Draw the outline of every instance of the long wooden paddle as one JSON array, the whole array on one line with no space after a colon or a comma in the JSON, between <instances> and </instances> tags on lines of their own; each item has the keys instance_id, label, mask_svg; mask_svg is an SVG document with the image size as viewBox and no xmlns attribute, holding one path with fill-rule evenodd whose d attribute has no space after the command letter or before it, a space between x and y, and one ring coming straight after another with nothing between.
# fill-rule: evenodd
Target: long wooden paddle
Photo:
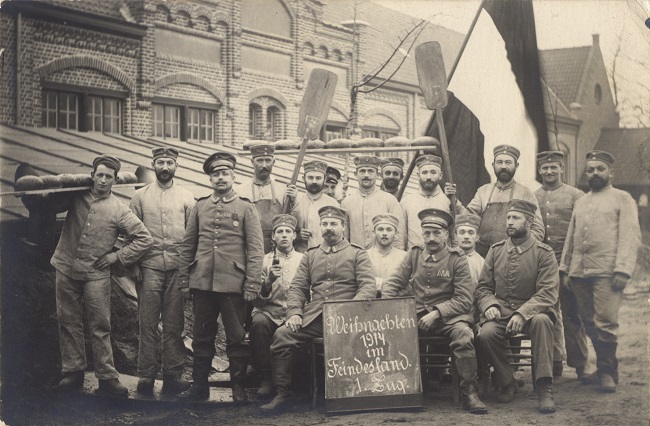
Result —
<instances>
[{"instance_id":1,"label":"long wooden paddle","mask_svg":"<svg viewBox=\"0 0 650 426\"><path fill-rule=\"evenodd\" d=\"M422 91L428 109L435 110L435 112L439 133L444 166L444 172L449 183L453 184L453 180L446 135L443 118L443 110L447 103L447 78L440 44L435 41L422 43L415 48L415 56L419 85ZM456 217L456 199L455 195L450 195L452 217Z\"/></svg>"},{"instance_id":2,"label":"long wooden paddle","mask_svg":"<svg viewBox=\"0 0 650 426\"><path fill-rule=\"evenodd\" d=\"M302 139L300 150L298 155L290 182L290 185L295 185L297 181L306 150L308 141L318 138L320 133L321 128L327 118L332 100L336 89L338 76L332 72L318 68L312 70L299 110L299 121L297 133ZM284 212L288 213L290 209L290 200L285 196L284 205Z\"/></svg>"}]
</instances>

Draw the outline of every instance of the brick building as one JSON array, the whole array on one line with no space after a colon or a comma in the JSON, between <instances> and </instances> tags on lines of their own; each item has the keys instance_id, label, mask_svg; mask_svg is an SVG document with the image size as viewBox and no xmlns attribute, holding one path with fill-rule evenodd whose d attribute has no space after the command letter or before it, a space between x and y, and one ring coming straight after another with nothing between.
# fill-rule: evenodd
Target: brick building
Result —
<instances>
[{"instance_id":1,"label":"brick building","mask_svg":"<svg viewBox=\"0 0 650 426\"><path fill-rule=\"evenodd\" d=\"M338 89L322 136L324 140L342 136L349 117L351 85L387 58L406 30L414 25L415 19L368 2L360 5L355 13L352 2L329 2L318 0L205 0L183 1L145 0L51 0L43 1L7 1L2 4L0 46L3 50L0 90L0 122L22 126L50 127L87 132L120 133L137 137L176 140L210 144L239 145L246 139L283 139L296 135L298 108L310 71L319 66L339 75ZM419 93L413 57L409 57L390 83L373 93L358 96L359 126L364 135L385 138L396 135L414 137L421 134L430 116ZM446 62L451 65L464 36L445 28L429 25L417 41L441 40Z\"/></svg>"}]
</instances>

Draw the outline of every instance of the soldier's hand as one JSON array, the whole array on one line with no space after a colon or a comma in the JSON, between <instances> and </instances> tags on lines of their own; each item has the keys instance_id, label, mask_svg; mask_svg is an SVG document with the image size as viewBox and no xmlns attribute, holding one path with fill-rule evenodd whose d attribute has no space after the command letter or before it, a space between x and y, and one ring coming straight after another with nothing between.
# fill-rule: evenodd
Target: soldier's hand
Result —
<instances>
[{"instance_id":1,"label":"soldier's hand","mask_svg":"<svg viewBox=\"0 0 650 426\"><path fill-rule=\"evenodd\" d=\"M300 236L302 240L309 240L312 236L313 232L308 229L304 229L304 228L300 230Z\"/></svg>"},{"instance_id":2,"label":"soldier's hand","mask_svg":"<svg viewBox=\"0 0 650 426\"><path fill-rule=\"evenodd\" d=\"M487 320L490 321L496 320L497 321L501 319L501 313L499 308L495 306L492 306L486 310L484 314Z\"/></svg>"},{"instance_id":3,"label":"soldier's hand","mask_svg":"<svg viewBox=\"0 0 650 426\"><path fill-rule=\"evenodd\" d=\"M507 333L513 336L521 333L523 329L526 322L525 318L519 313L515 313L510 319L506 327L506 333Z\"/></svg>"},{"instance_id":4,"label":"soldier's hand","mask_svg":"<svg viewBox=\"0 0 650 426\"><path fill-rule=\"evenodd\" d=\"M247 302L252 302L256 299L257 293L253 291L245 290L244 293L244 300Z\"/></svg>"},{"instance_id":5,"label":"soldier's hand","mask_svg":"<svg viewBox=\"0 0 650 426\"><path fill-rule=\"evenodd\" d=\"M184 288L180 288L180 290L186 300L188 301L192 299L192 295L189 287L182 287Z\"/></svg>"},{"instance_id":6,"label":"soldier's hand","mask_svg":"<svg viewBox=\"0 0 650 426\"><path fill-rule=\"evenodd\" d=\"M286 195L291 198L294 199L295 199L298 193L298 191L296 185L288 185L286 191Z\"/></svg>"},{"instance_id":7,"label":"soldier's hand","mask_svg":"<svg viewBox=\"0 0 650 426\"><path fill-rule=\"evenodd\" d=\"M444 186L444 191L445 195L449 196L457 194L456 193L456 184L452 184L448 182L446 182Z\"/></svg>"},{"instance_id":8,"label":"soldier's hand","mask_svg":"<svg viewBox=\"0 0 650 426\"><path fill-rule=\"evenodd\" d=\"M418 322L418 329L425 331L429 331L437 320L441 318L440 313L436 308L433 311L423 316Z\"/></svg>"},{"instance_id":9,"label":"soldier's hand","mask_svg":"<svg viewBox=\"0 0 650 426\"><path fill-rule=\"evenodd\" d=\"M280 277L282 272L282 269L280 265L273 265L269 270L269 282L272 283Z\"/></svg>"},{"instance_id":10,"label":"soldier's hand","mask_svg":"<svg viewBox=\"0 0 650 426\"><path fill-rule=\"evenodd\" d=\"M562 287L562 288L566 290L570 290L570 279L567 273L561 273L560 276L560 284Z\"/></svg>"},{"instance_id":11,"label":"soldier's hand","mask_svg":"<svg viewBox=\"0 0 650 426\"><path fill-rule=\"evenodd\" d=\"M132 265L129 272L130 272L130 277L138 284L142 282L143 280L143 276L141 268L137 264L133 264L135 265Z\"/></svg>"},{"instance_id":12,"label":"soldier's hand","mask_svg":"<svg viewBox=\"0 0 650 426\"><path fill-rule=\"evenodd\" d=\"M302 325L302 317L298 315L292 315L286 322L286 326L291 330L295 332L299 331Z\"/></svg>"},{"instance_id":13,"label":"soldier's hand","mask_svg":"<svg viewBox=\"0 0 650 426\"><path fill-rule=\"evenodd\" d=\"M618 272L614 273L614 274L612 282L611 287L614 292L619 292L624 290L627 284L630 279L630 277L625 274Z\"/></svg>"},{"instance_id":14,"label":"soldier's hand","mask_svg":"<svg viewBox=\"0 0 650 426\"><path fill-rule=\"evenodd\" d=\"M116 253L112 252L110 252L97 259L93 264L94 267L98 269L103 269L110 266L118 261L118 257Z\"/></svg>"}]
</instances>

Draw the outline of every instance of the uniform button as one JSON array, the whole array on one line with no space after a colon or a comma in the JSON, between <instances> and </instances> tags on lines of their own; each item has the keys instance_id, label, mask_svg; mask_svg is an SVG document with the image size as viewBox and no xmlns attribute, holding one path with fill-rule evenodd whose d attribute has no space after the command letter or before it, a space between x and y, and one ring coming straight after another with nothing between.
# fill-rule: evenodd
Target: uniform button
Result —
<instances>
[{"instance_id":1,"label":"uniform button","mask_svg":"<svg viewBox=\"0 0 650 426\"><path fill-rule=\"evenodd\" d=\"M88 222L87 225L88 226L90 226L92 224Z\"/></svg>"},{"instance_id":2,"label":"uniform button","mask_svg":"<svg viewBox=\"0 0 650 426\"><path fill-rule=\"evenodd\" d=\"M92 213L95 213L94 209L93 211L92 209Z\"/></svg>"},{"instance_id":3,"label":"uniform button","mask_svg":"<svg viewBox=\"0 0 650 426\"><path fill-rule=\"evenodd\" d=\"M82 236L85 238L88 236L85 234Z\"/></svg>"},{"instance_id":4,"label":"uniform button","mask_svg":"<svg viewBox=\"0 0 650 426\"><path fill-rule=\"evenodd\" d=\"M545 226L548 228L550 228L550 225Z\"/></svg>"},{"instance_id":5,"label":"uniform button","mask_svg":"<svg viewBox=\"0 0 650 426\"><path fill-rule=\"evenodd\" d=\"M214 248L217 249L218 248L215 244Z\"/></svg>"}]
</instances>

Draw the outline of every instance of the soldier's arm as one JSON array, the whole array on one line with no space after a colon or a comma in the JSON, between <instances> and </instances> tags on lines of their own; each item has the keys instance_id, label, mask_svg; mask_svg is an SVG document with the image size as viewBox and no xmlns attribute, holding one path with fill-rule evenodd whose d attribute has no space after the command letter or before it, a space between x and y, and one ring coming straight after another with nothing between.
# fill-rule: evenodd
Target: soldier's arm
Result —
<instances>
[{"instance_id":1,"label":"soldier's arm","mask_svg":"<svg viewBox=\"0 0 650 426\"><path fill-rule=\"evenodd\" d=\"M398 297L402 290L406 288L413 272L413 269L411 259L412 255L410 250L403 258L399 265L387 279L383 281L381 291L382 298Z\"/></svg>"},{"instance_id":2,"label":"soldier's arm","mask_svg":"<svg viewBox=\"0 0 650 426\"><path fill-rule=\"evenodd\" d=\"M491 248L487 254L483 268L480 275L477 287L474 294L475 302L480 314L482 314L489 308L493 306L500 308L500 305L495 295L496 289L496 285L494 275L494 265L495 261L494 254L494 249Z\"/></svg>"},{"instance_id":3,"label":"soldier's arm","mask_svg":"<svg viewBox=\"0 0 650 426\"><path fill-rule=\"evenodd\" d=\"M451 318L470 312L473 304L473 292L472 294L473 285L468 263L466 256L459 256L454 262L453 277L454 293L451 299L442 303L435 305L441 315L441 319L445 321Z\"/></svg>"},{"instance_id":4,"label":"soldier's arm","mask_svg":"<svg viewBox=\"0 0 650 426\"><path fill-rule=\"evenodd\" d=\"M199 205L197 203L190 213L190 216L186 226L185 235L179 249L180 254L179 259L179 277L178 282L179 288L189 287L189 269L195 257L198 245L198 236L199 220L198 215Z\"/></svg>"},{"instance_id":5,"label":"soldier's arm","mask_svg":"<svg viewBox=\"0 0 650 426\"><path fill-rule=\"evenodd\" d=\"M118 221L118 228L122 234L126 236L127 243L119 250L116 253L119 260L124 266L128 266L136 262L153 246L153 238L142 222L131 210L124 206L120 214Z\"/></svg>"},{"instance_id":6,"label":"soldier's arm","mask_svg":"<svg viewBox=\"0 0 650 426\"><path fill-rule=\"evenodd\" d=\"M304 255L301 260L290 285L287 296L287 308L286 317L289 318L294 315L298 315L302 317L303 312L303 308L308 298L311 285L310 274L310 262L311 254L308 250Z\"/></svg>"},{"instance_id":7,"label":"soldier's arm","mask_svg":"<svg viewBox=\"0 0 650 426\"><path fill-rule=\"evenodd\" d=\"M553 251L547 245L546 248L540 248L538 258L539 258L536 285L536 293L515 312L519 313L527 320L531 319L534 315L548 310L557 304L559 293L559 277L557 263Z\"/></svg>"},{"instance_id":8,"label":"soldier's arm","mask_svg":"<svg viewBox=\"0 0 650 426\"><path fill-rule=\"evenodd\" d=\"M244 219L244 227L246 246L246 278L244 283L243 290L257 293L261 287L262 265L264 254L263 236L259 217L255 206L250 202L246 209Z\"/></svg>"},{"instance_id":9,"label":"soldier's arm","mask_svg":"<svg viewBox=\"0 0 650 426\"><path fill-rule=\"evenodd\" d=\"M353 299L356 300L376 299L376 288L374 271L372 263L366 251L364 250L360 250L356 253L355 266L355 270L357 286L357 293Z\"/></svg>"},{"instance_id":10,"label":"soldier's arm","mask_svg":"<svg viewBox=\"0 0 650 426\"><path fill-rule=\"evenodd\" d=\"M141 204L141 192L139 191L135 191L129 205L129 207L133 212L139 220L143 221L143 216Z\"/></svg>"},{"instance_id":11,"label":"soldier's arm","mask_svg":"<svg viewBox=\"0 0 650 426\"><path fill-rule=\"evenodd\" d=\"M569 224L564 244L560 262L559 271L568 275L570 268L574 247L574 235L576 223L576 211L574 207Z\"/></svg>"},{"instance_id":12,"label":"soldier's arm","mask_svg":"<svg viewBox=\"0 0 650 426\"><path fill-rule=\"evenodd\" d=\"M635 269L638 249L640 244L640 238L641 234L638 216L638 208L633 198L626 193L620 195L620 205L618 225L619 235L617 243L616 258L614 269L614 273L621 273L631 277Z\"/></svg>"}]
</instances>

